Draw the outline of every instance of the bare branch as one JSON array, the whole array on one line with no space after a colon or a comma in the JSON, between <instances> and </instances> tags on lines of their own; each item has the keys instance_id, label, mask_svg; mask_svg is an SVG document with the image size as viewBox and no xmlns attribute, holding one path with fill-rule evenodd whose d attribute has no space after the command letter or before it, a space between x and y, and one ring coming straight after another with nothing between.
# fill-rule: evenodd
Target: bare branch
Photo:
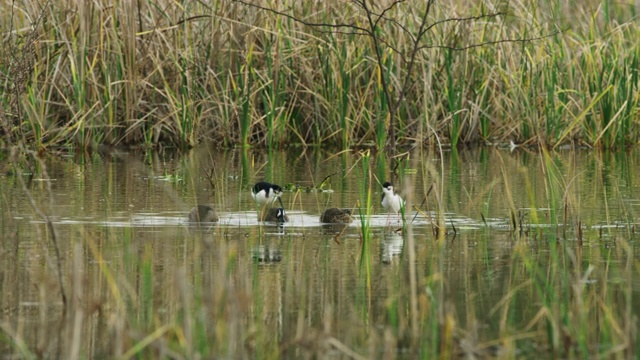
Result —
<instances>
[{"instance_id":1,"label":"bare branch","mask_svg":"<svg viewBox=\"0 0 640 360\"><path fill-rule=\"evenodd\" d=\"M381 37L379 39L380 43L381 42L395 53L399 55L404 63L406 63L407 62L405 54L392 45L385 39Z\"/></svg>"},{"instance_id":2,"label":"bare branch","mask_svg":"<svg viewBox=\"0 0 640 360\"><path fill-rule=\"evenodd\" d=\"M406 0L398 0L394 2L380 13L375 13L372 9L368 9L369 12L377 17L374 23L375 28L377 28L380 21L383 19L392 23L402 29L406 33L410 35L413 41L414 37L410 30L396 20L386 16L386 13L391 10L395 7L400 3ZM358 5L364 8L367 6L364 3L364 1L355 1Z\"/></svg>"},{"instance_id":3,"label":"bare branch","mask_svg":"<svg viewBox=\"0 0 640 360\"><path fill-rule=\"evenodd\" d=\"M563 31L557 31L549 34L536 36L532 37L486 41L465 46L445 45L420 44L431 42L425 37L436 27L450 23L457 27L468 22L475 22L507 15L506 11L498 11L471 16L451 17L435 21L429 18L436 0L427 0L426 5L417 16L418 28L413 30L406 27L399 21L389 16L390 12L407 0L393 0L378 12L375 8L377 3L372 0L351 0L350 3L362 11L367 24L359 27L356 22L334 24L309 22L283 12L252 3L248 0L233 0L239 3L276 14L308 26L317 31L333 33L346 33L352 35L364 35L369 37L380 74L381 88L384 93L389 119L389 124L387 142L387 148L395 151L397 111L405 97L413 79L411 75L418 56L421 50L434 48L447 49L459 51L484 46L488 46L503 43L523 43L535 41L556 35ZM389 49L399 56L406 67L404 79L401 80L394 100L388 82L387 71L383 71L384 65L383 57L385 49ZM391 24L400 34L405 33L410 40L410 46L404 50L394 45L394 41L388 40L380 29L382 30L385 23Z\"/></svg>"},{"instance_id":4,"label":"bare branch","mask_svg":"<svg viewBox=\"0 0 640 360\"><path fill-rule=\"evenodd\" d=\"M415 37L412 32L403 25L396 20L391 18L384 17L384 20L389 22L397 26L401 29L409 36L410 36L412 42L415 41Z\"/></svg>"},{"instance_id":5,"label":"bare branch","mask_svg":"<svg viewBox=\"0 0 640 360\"><path fill-rule=\"evenodd\" d=\"M483 46L494 45L502 43L523 43L535 41L555 36L568 30L569 29L562 29L564 30L559 30L552 33L536 37L532 37L519 39L518 38L512 39L512 38L489 41L478 43L460 47L443 45L426 45L418 47L418 50L429 49L446 49L456 51L461 51L479 47Z\"/></svg>"},{"instance_id":6,"label":"bare branch","mask_svg":"<svg viewBox=\"0 0 640 360\"><path fill-rule=\"evenodd\" d=\"M386 13L391 10L397 5L402 2L404 2L404 0L399 0L395 1L389 6L385 9L379 14L376 14L374 13L377 17L376 21L374 22L374 26L377 27L379 22L382 18L387 19L385 16Z\"/></svg>"},{"instance_id":7,"label":"bare branch","mask_svg":"<svg viewBox=\"0 0 640 360\"><path fill-rule=\"evenodd\" d=\"M363 35L367 35L371 36L371 33L368 29L360 27L354 24L339 24L319 23L309 22L295 17L295 16L270 8L259 5L242 0L232 0L235 2L262 10L267 11L280 16L290 19L294 21L310 27L317 28L327 28L340 29L344 28L353 29L358 30L352 34L357 34L362 33Z\"/></svg>"},{"instance_id":8,"label":"bare branch","mask_svg":"<svg viewBox=\"0 0 640 360\"><path fill-rule=\"evenodd\" d=\"M414 65L416 56L419 50L418 44L420 43L422 36L427 32L423 31L423 30L427 22L427 18L434 0L430 0L427 4L427 8L426 8L421 21L417 37L414 38L412 48L411 54L411 58L408 64L407 73L410 74ZM403 99L407 88L409 87L410 76L406 76L397 100L395 106L394 104L394 109L398 107Z\"/></svg>"},{"instance_id":9,"label":"bare branch","mask_svg":"<svg viewBox=\"0 0 640 360\"><path fill-rule=\"evenodd\" d=\"M487 14L483 14L475 16L466 17L450 18L444 19L433 23L424 29L424 33L428 32L433 28L439 25L450 22L462 22L480 20L480 19L496 17L507 14L503 12L497 12L495 13ZM418 37L420 37L422 34L419 33Z\"/></svg>"}]
</instances>

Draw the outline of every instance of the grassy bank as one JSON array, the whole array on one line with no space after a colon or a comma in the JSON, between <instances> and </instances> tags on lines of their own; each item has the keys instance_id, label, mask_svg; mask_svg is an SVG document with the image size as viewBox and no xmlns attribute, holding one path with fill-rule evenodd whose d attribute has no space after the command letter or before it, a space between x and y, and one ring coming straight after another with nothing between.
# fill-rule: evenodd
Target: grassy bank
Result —
<instances>
[{"instance_id":1,"label":"grassy bank","mask_svg":"<svg viewBox=\"0 0 640 360\"><path fill-rule=\"evenodd\" d=\"M392 124L399 144L435 143L435 136L453 145L513 142L554 146L571 143L602 147L623 147L638 142L637 124L639 31L634 4L609 1L586 1L573 4L549 1L508 2L495 7L452 0L432 4L425 25L430 26L421 39L411 70L412 38L418 32L427 4L401 3L391 8L377 25L378 43L364 35L353 34L353 28L317 27L308 23L347 24L367 28L366 13L360 5L335 0L321 3L263 1L259 3L306 22L232 1L184 2L140 0L136 2L26 1L0 3L0 27L4 38L0 66L3 75L1 117L5 141L23 141L39 149L62 146L129 145L153 147L163 143L187 148L206 138L228 146L241 145L283 147L293 144L330 144L342 146L385 145ZM397 121L390 122L388 97L398 100ZM369 9L378 14L389 3ZM451 19L481 17L464 21ZM384 92L382 78L389 84Z\"/></svg>"}]
</instances>

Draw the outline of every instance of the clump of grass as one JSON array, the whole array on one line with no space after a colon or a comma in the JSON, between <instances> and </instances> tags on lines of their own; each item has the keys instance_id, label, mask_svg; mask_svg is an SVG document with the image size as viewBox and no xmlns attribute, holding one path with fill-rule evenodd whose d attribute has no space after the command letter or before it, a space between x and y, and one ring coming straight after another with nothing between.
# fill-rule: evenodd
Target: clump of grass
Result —
<instances>
[{"instance_id":1,"label":"clump of grass","mask_svg":"<svg viewBox=\"0 0 640 360\"><path fill-rule=\"evenodd\" d=\"M627 146L638 141L638 128L633 120L638 101L638 44L632 41L639 34L626 4L610 3L598 8L593 1L583 2L570 9L560 5L543 8L530 1L510 6L507 14L478 5L459 9L456 2L442 2L436 6L399 3L385 11L386 18L375 22L368 36L350 27L335 29L334 24L363 24L384 5L373 4L370 13L356 4L331 1L321 7L303 2L285 10L265 2L260 8L240 2L207 4L197 3L182 7L165 0L146 0L104 8L87 2L71 13L65 3L27 1L0 5L5 34L14 28L16 36L5 37L0 69L6 78L2 108L4 133L18 134L25 142L41 148L67 146L91 147L98 144L190 147L205 139L218 141L225 145L285 147L291 144L352 146L371 143L379 148L391 141L401 144L432 142L434 133L451 146L514 141L531 145L585 144L601 147ZM531 39L522 42L503 39ZM464 21L451 19L469 17Z\"/></svg>"}]
</instances>

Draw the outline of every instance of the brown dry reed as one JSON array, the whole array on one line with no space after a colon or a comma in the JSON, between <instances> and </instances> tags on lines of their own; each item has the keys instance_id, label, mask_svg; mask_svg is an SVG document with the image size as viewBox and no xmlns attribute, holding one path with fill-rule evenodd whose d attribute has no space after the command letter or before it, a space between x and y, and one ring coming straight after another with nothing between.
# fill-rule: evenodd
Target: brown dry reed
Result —
<instances>
[{"instance_id":1,"label":"brown dry reed","mask_svg":"<svg viewBox=\"0 0 640 360\"><path fill-rule=\"evenodd\" d=\"M637 142L638 56L636 4L616 2L585 1L573 3L546 1L515 1L495 4L453 0L423 3L386 1L254 2L221 1L180 3L164 0L115 2L95 1L43 2L26 0L0 3L0 25L3 50L0 58L2 131L5 141L22 141L39 150L63 146L90 148L99 145L191 147L203 140L217 141L222 146L253 146L284 147L292 145L381 146L391 141L401 145L436 144L435 137L450 145L509 143L555 147L568 144L608 147L625 146Z\"/></svg>"}]
</instances>

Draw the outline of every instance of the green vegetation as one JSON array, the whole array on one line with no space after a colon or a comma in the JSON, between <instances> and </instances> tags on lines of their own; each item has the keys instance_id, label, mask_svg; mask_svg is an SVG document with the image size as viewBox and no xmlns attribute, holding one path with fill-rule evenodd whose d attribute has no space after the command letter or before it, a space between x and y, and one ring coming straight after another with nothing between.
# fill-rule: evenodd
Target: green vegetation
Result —
<instances>
[{"instance_id":1,"label":"green vegetation","mask_svg":"<svg viewBox=\"0 0 640 360\"><path fill-rule=\"evenodd\" d=\"M394 182L415 183L414 199L421 199L419 223L408 221L402 235L383 226L387 216L381 208L375 174L388 174L390 159L382 160L367 150L346 158L312 152L305 162L292 152L255 153L242 149L220 154L194 153L182 160L156 159L148 166L133 158L116 162L96 154L81 161L64 158L44 162L34 172L39 179L45 170L61 176L54 181L56 202L50 206L47 187L32 186L27 194L39 205L30 211L23 196L14 195L20 172L0 177L4 210L0 215L3 261L3 316L0 320L0 352L26 358L264 358L449 358L453 357L552 358L628 358L634 355L639 336L636 280L639 267L634 226L638 185L639 153L547 152L532 155L523 151L508 156L500 149L441 153L437 163L425 147L412 152L409 167L416 170ZM321 166L348 175L332 183L335 193L297 189L286 194L285 203L307 211L321 199L332 198L333 205L357 204L358 219L336 240L317 226L276 227L239 225L229 218L256 217L246 182L264 169L266 162L310 170L303 177L311 178ZM176 204L200 199L220 209L223 220L209 229L191 228L170 221L187 215L176 211ZM55 212L56 245L47 241L49 226L35 209ZM163 173L171 173L191 181L167 182ZM255 254L282 253L273 263ZM156 225L136 225L133 219L156 220ZM246 158L256 159L245 174ZM456 220L458 233L446 232ZM157 223L157 215L170 223ZM66 291L67 304L60 300Z\"/></svg>"},{"instance_id":2,"label":"green vegetation","mask_svg":"<svg viewBox=\"0 0 640 360\"><path fill-rule=\"evenodd\" d=\"M635 6L632 2L594 1L571 3L548 1L506 2L491 10L483 2L463 3L453 0L423 4L402 2L385 11L386 18L372 25L361 2L328 1L323 3L262 1L260 5L280 13L233 1L180 3L167 0L120 2L104 6L94 2L24 1L0 3L0 27L4 37L0 68L3 78L0 106L3 140L28 144L39 151L56 146L91 147L101 144L154 147L161 144L187 148L207 138L227 146L285 147L290 145L381 146L392 140L399 144L432 143L434 134L451 145L517 142L552 147L567 144L584 144L597 147L621 147L637 143L640 132L637 126L639 34ZM316 26L311 24L349 24L371 30L370 35L354 34L355 28ZM386 5L367 3L371 14L378 14ZM428 10L425 24L421 17Z\"/></svg>"},{"instance_id":3,"label":"green vegetation","mask_svg":"<svg viewBox=\"0 0 640 360\"><path fill-rule=\"evenodd\" d=\"M608 148L633 146L639 139L638 121L640 34L636 4L608 1L557 2L551 1L505 2L491 10L484 1L401 2L392 6L356 1L260 1L262 8L239 1L187 2L144 0L112 3L22 0L0 3L1 56L0 147L11 149L0 153L0 165L3 313L0 323L0 352L27 358L364 358L541 357L576 359L634 357L639 340L638 321L637 196L637 154L590 153L586 158L550 151L569 144ZM288 182L290 209L301 213L331 196L325 189L329 176L341 206L354 207L358 220L337 237L301 226L290 232L223 221L202 232L181 225L139 225L133 220L155 214L166 220L179 204L203 200L239 217L254 206L246 191L257 175ZM145 161L118 152L54 159L38 156L56 149L100 149L100 145L189 148L206 139L240 151L172 160L147 151ZM400 233L372 225L379 209L377 181L391 175L412 191ZM273 149L299 145L365 149L335 155L299 153L286 161ZM458 153L466 145L510 143L542 147L536 154L488 149ZM400 161L367 148L397 145L422 145ZM283 252L276 264L258 260L255 254L270 248ZM412 212L417 210L423 222L414 226ZM452 221L469 218L457 232ZM251 154L251 147L267 147L269 151ZM370 21L383 12L386 19Z\"/></svg>"}]
</instances>

